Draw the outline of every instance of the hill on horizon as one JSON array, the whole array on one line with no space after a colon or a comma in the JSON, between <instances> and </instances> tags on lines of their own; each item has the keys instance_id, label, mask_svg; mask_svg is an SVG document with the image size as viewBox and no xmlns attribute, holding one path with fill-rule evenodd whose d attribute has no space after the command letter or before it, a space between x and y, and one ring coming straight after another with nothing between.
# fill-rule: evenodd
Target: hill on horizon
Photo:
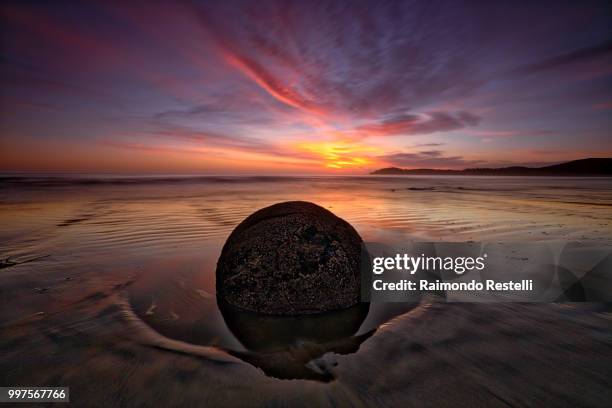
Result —
<instances>
[{"instance_id":1,"label":"hill on horizon","mask_svg":"<svg viewBox=\"0 0 612 408\"><path fill-rule=\"evenodd\" d=\"M369 174L376 175L490 175L513 176L612 176L612 158L586 158L548 166L540 167L534 167L514 166L498 168L469 168L462 170L422 169L405 169L394 167L385 168L373 171Z\"/></svg>"}]
</instances>

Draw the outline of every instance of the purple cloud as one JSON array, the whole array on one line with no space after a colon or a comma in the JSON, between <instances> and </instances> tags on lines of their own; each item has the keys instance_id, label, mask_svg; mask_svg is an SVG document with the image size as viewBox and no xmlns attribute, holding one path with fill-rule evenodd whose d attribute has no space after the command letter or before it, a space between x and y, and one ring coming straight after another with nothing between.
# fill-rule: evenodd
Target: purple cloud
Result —
<instances>
[{"instance_id":1,"label":"purple cloud","mask_svg":"<svg viewBox=\"0 0 612 408\"><path fill-rule=\"evenodd\" d=\"M369 135L380 135L425 134L456 130L471 126L475 126L480 122L481 118L473 113L462 111L453 114L446 112L438 111L420 115L414 114L403 114L371 124L358 127L357 131L364 132Z\"/></svg>"},{"instance_id":2,"label":"purple cloud","mask_svg":"<svg viewBox=\"0 0 612 408\"><path fill-rule=\"evenodd\" d=\"M397 152L379 156L380 159L394 166L413 168L463 168L477 165L482 163L484 161L478 160L469 160L465 159L461 156L444 156L442 151L436 150L424 151L415 153Z\"/></svg>"}]
</instances>

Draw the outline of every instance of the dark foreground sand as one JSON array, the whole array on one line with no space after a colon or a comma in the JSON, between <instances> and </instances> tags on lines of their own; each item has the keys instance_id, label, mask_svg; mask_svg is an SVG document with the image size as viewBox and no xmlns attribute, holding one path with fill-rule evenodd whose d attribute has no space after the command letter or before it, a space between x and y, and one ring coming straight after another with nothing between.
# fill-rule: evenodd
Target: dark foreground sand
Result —
<instances>
[{"instance_id":1,"label":"dark foreground sand","mask_svg":"<svg viewBox=\"0 0 612 408\"><path fill-rule=\"evenodd\" d=\"M71 401L81 406L137 405L142 406L537 406L608 406L612 396L612 306L600 304L464 304L424 303L386 323L362 344L356 353L344 355L326 354L316 362L334 378L329 382L306 380L281 380L268 376L253 366L214 347L196 346L165 338L152 330L133 314L127 303L125 287L110 285L94 294L84 295L81 301L3 325L0 330L0 368L2 385L71 386Z\"/></svg>"}]
</instances>

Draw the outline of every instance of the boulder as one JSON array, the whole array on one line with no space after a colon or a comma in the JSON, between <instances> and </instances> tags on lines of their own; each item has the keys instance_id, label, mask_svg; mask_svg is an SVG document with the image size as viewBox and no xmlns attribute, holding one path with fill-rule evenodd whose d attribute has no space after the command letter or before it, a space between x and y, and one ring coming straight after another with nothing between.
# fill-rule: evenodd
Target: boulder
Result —
<instances>
[{"instance_id":1,"label":"boulder","mask_svg":"<svg viewBox=\"0 0 612 408\"><path fill-rule=\"evenodd\" d=\"M295 201L276 204L256 211L237 226L226 241L217 264L216 276L217 298L243 310L260 313L278 315L295 315L312 314L351 307L360 302L360 260L362 239L351 225L324 208L309 202Z\"/></svg>"}]
</instances>

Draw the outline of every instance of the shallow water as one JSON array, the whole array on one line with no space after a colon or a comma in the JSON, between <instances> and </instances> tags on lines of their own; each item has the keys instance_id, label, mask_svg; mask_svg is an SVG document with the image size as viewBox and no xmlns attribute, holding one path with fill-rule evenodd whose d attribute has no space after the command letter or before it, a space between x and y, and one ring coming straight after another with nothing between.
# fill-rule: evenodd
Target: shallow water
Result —
<instances>
[{"instance_id":1,"label":"shallow water","mask_svg":"<svg viewBox=\"0 0 612 408\"><path fill-rule=\"evenodd\" d=\"M314 201L351 223L365 240L397 245L414 241L578 241L587 246L612 246L612 179L603 178L423 177L148 177L144 178L64 177L0 178L0 260L10 259L0 271L0 366L2 385L70 385L73 400L93 405L131 401L144 403L170 397L174 403L241 401L246 404L294 402L294 398L320 404L398 403L417 396L414 373L424 369L419 381L433 380L445 385L447 380L433 377L442 361L465 375L481 378L488 370L462 352L461 347L474 348L485 337L495 344L486 360L503 367L492 374L505 376L520 368L528 374L514 373L512 379L526 382L541 401L572 401L571 389L547 392L533 388L532 355L543 341L551 346L540 354L566 361L561 354L574 353L554 333L571 333L571 341L583 347L565 378L606 393L605 377L612 373L601 362L611 363L610 310L604 305L448 305L424 301L420 304L377 304L312 319L266 318L240 313L216 304L214 272L216 261L226 237L238 223L255 210L277 202L292 200ZM477 394L479 403L500 403L500 396L520 404L521 398L494 381ZM524 333L532 333L529 352L522 350L526 360L509 361L501 350L513 354ZM381 370L377 365L388 366L376 390L368 373ZM393 370L388 365L401 359L400 369ZM487 317L509 321L503 327ZM455 349L461 359L447 354Z\"/></svg>"}]
</instances>

